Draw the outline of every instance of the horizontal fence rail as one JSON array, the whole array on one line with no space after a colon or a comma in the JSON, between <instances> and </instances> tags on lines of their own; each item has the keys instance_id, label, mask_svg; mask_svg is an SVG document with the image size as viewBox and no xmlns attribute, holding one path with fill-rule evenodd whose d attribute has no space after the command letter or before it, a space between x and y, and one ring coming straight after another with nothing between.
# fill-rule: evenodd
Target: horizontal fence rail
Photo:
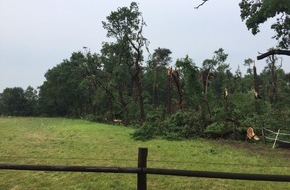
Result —
<instances>
[{"instance_id":1,"label":"horizontal fence rail","mask_svg":"<svg viewBox=\"0 0 290 190\"><path fill-rule=\"evenodd\" d=\"M277 146L284 147L288 147L289 149L290 145L290 141L284 140L281 139L281 136L285 137L286 136L290 136L290 134L284 133L279 132L281 131L279 128L277 132L274 132L274 131L264 128L262 130L263 135L266 141L266 139L273 141L273 144L272 148L275 148L277 143L279 145ZM276 136L274 137L270 137L266 135L266 131L267 133L271 133Z\"/></svg>"},{"instance_id":2,"label":"horizontal fence rail","mask_svg":"<svg viewBox=\"0 0 290 190\"><path fill-rule=\"evenodd\" d=\"M200 171L186 170L168 169L148 168L144 169L144 170L147 174L168 175L194 177L212 178L229 179L246 180L265 181L289 182L290 182L290 175L281 175L261 174L256 174L238 173L220 172Z\"/></svg>"},{"instance_id":3,"label":"horizontal fence rail","mask_svg":"<svg viewBox=\"0 0 290 190\"><path fill-rule=\"evenodd\" d=\"M247 180L266 181L290 182L290 175L283 175L261 174L238 173L222 172L199 171L189 170L168 169L154 168L148 168L114 167L109 167L87 166L59 166L37 165L28 165L6 164L0 164L0 169L9 170L15 170L38 171L44 171L67 172L84 172L107 173L115 173L136 174L140 174L140 173L144 174L167 175L175 176L192 177L212 178L229 179Z\"/></svg>"},{"instance_id":4,"label":"horizontal fence rail","mask_svg":"<svg viewBox=\"0 0 290 190\"><path fill-rule=\"evenodd\" d=\"M0 164L0 169L11 170L17 170L36 171L49 171L68 172L87 172L106 173L129 173L133 174L140 173L141 169L140 168L120 167L108 167L88 166L61 166L41 165L26 165L8 164Z\"/></svg>"},{"instance_id":5,"label":"horizontal fence rail","mask_svg":"<svg viewBox=\"0 0 290 190\"><path fill-rule=\"evenodd\" d=\"M201 171L187 170L170 169L152 168L147 168L147 162L148 148L139 148L138 157L138 163L137 167L110 167L88 166L62 166L40 165L34 165L12 164L0 164L0 170L15 170L38 171L43 171L66 172L84 172L107 173L114 173L133 174L137 174L137 190L147 190L147 181L146 174L157 175L164 175L177 176L190 177L213 178L225 179L246 180L265 181L286 182L290 182L290 175L283 175L261 174L238 173L222 172Z\"/></svg>"}]
</instances>

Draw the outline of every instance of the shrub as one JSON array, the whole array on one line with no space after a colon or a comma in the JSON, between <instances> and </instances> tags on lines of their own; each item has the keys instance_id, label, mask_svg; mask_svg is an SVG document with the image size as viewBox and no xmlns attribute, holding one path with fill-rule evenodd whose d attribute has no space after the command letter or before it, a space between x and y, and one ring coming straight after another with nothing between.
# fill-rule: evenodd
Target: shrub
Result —
<instances>
[{"instance_id":1,"label":"shrub","mask_svg":"<svg viewBox=\"0 0 290 190\"><path fill-rule=\"evenodd\" d=\"M199 120L197 119L195 115L189 112L184 112L180 110L170 116L169 116L164 119L163 120L160 114L153 114L148 116L146 122L132 134L132 137L137 140L148 140L158 136L170 140L178 140L186 138L193 138L201 135Z\"/></svg>"}]
</instances>

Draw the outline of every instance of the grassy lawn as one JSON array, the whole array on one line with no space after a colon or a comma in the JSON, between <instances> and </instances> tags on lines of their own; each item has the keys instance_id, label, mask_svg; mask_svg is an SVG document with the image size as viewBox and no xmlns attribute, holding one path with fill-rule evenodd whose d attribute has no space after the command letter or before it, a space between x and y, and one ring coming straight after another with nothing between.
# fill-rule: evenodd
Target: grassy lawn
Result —
<instances>
[{"instance_id":1,"label":"grassy lawn","mask_svg":"<svg viewBox=\"0 0 290 190\"><path fill-rule=\"evenodd\" d=\"M138 147L148 147L148 167L153 167L173 169L181 169L213 171L255 173L268 174L285 174L290 175L290 150L272 149L267 146L245 142L221 141L213 141L200 139L181 141L168 141L160 139L143 142L133 140L129 135L135 130L123 126L92 123L87 121L58 118L0 118L0 163L21 164L60 165L116 166L129 167L137 167L137 161ZM53 190L74 189L112 189L125 190L136 189L136 175L131 174L85 173L59 172L43 172L0 170L0 190L22 190L55 189ZM165 189L169 190L190 189L261 189L265 190L280 189L289 189L290 183L278 182L266 182L197 178L168 176L148 175L148 189Z\"/></svg>"}]
</instances>

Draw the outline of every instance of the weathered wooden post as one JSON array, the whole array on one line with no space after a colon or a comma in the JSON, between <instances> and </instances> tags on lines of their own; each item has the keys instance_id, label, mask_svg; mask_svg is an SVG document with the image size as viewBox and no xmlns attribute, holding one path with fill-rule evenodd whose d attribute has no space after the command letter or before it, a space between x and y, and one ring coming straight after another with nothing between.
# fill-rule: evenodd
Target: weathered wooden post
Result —
<instances>
[{"instance_id":1,"label":"weathered wooden post","mask_svg":"<svg viewBox=\"0 0 290 190\"><path fill-rule=\"evenodd\" d=\"M148 148L139 148L138 153L138 168L140 168L140 172L137 175L137 190L147 190L147 184L146 173L142 172L145 171L142 169L147 167L147 162Z\"/></svg>"}]
</instances>

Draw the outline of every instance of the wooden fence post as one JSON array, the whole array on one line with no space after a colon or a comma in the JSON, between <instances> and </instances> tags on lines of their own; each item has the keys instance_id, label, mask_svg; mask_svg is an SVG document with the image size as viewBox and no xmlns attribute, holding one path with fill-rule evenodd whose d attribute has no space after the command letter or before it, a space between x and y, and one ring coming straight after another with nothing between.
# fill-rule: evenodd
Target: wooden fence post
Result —
<instances>
[{"instance_id":1,"label":"wooden fence post","mask_svg":"<svg viewBox=\"0 0 290 190\"><path fill-rule=\"evenodd\" d=\"M137 190L147 190L147 183L146 174L143 169L147 167L147 162L148 148L139 148L138 153L138 167L140 170L140 171L137 175Z\"/></svg>"}]
</instances>

